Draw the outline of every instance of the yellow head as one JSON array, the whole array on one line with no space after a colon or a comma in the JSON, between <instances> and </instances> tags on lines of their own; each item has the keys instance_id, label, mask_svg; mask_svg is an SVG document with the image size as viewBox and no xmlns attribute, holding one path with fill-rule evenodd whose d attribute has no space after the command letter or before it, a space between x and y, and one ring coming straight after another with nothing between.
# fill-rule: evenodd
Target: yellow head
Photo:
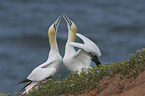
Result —
<instances>
[{"instance_id":1,"label":"yellow head","mask_svg":"<svg viewBox=\"0 0 145 96\"><path fill-rule=\"evenodd\" d=\"M52 24L49 28L48 33L49 37L53 37L53 35L55 35L57 31L54 27L56 25Z\"/></svg>"},{"instance_id":2,"label":"yellow head","mask_svg":"<svg viewBox=\"0 0 145 96\"><path fill-rule=\"evenodd\" d=\"M58 26L62 16L59 16L57 20L49 27L48 31L49 41L50 45L53 45L56 41L56 35L58 28Z\"/></svg>"},{"instance_id":3,"label":"yellow head","mask_svg":"<svg viewBox=\"0 0 145 96\"><path fill-rule=\"evenodd\" d=\"M73 21L72 21L64 14L63 13L63 18L64 18L67 24L69 35L69 39L70 41L74 41L75 39L76 34L77 30L77 28Z\"/></svg>"}]
</instances>

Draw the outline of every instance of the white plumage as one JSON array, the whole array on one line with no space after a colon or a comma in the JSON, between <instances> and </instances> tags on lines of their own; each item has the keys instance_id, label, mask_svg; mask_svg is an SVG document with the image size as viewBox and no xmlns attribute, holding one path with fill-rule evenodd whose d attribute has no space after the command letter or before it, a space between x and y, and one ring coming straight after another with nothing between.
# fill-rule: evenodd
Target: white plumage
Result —
<instances>
[{"instance_id":1,"label":"white plumage","mask_svg":"<svg viewBox=\"0 0 145 96\"><path fill-rule=\"evenodd\" d=\"M101 54L100 50L96 44L91 41L91 40L84 36L78 33L75 32L77 32L77 28L75 24L64 14L63 15L63 16L67 24L68 28L68 38L65 48L65 54L63 58L63 62L66 67L72 72L78 71L78 73L79 75L82 70L82 67L86 72L88 68L91 68L91 60L95 62L97 66L101 64L98 59L97 57L101 56ZM84 43L84 44L73 42L75 41L75 37L76 35L82 39ZM76 47L80 49L77 51L73 48Z\"/></svg>"},{"instance_id":2,"label":"white plumage","mask_svg":"<svg viewBox=\"0 0 145 96\"><path fill-rule=\"evenodd\" d=\"M44 81L51 77L53 75L59 70L60 66L62 63L62 57L60 55L58 48L56 39L56 35L59 23L61 19L61 15L49 28L48 32L49 36L49 43L51 48L50 49L49 55L47 61L35 68L26 79L20 82L21 83L23 83L28 82L26 86L24 86L25 90L23 93L23 94L28 93L29 90L33 88L33 86L37 85L39 82Z\"/></svg>"},{"instance_id":3,"label":"white plumage","mask_svg":"<svg viewBox=\"0 0 145 96\"><path fill-rule=\"evenodd\" d=\"M74 42L70 42L69 44L75 47L77 47L84 50L89 53L91 53L98 56L99 58L101 55L101 54L100 50L96 44L86 37L79 33L76 33L76 35L82 39L84 43L84 44Z\"/></svg>"}]
</instances>

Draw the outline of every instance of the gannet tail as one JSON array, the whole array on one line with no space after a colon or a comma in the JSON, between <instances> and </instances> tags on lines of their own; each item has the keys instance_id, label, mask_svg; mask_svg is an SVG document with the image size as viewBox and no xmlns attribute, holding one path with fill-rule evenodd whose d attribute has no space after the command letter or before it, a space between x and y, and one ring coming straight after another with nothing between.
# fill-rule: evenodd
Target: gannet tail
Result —
<instances>
[{"instance_id":1,"label":"gannet tail","mask_svg":"<svg viewBox=\"0 0 145 96\"><path fill-rule=\"evenodd\" d=\"M31 90L34 86L38 84L40 82L29 82L31 83L27 82L29 83L25 86L24 86L23 90L25 87L25 91L22 93L25 94L25 93L28 94L29 90Z\"/></svg>"}]
</instances>

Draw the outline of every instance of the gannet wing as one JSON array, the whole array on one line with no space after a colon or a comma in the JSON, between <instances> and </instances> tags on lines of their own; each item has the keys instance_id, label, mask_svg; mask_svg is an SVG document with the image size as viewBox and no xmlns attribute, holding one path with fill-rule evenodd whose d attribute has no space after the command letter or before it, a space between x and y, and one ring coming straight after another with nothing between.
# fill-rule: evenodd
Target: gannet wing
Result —
<instances>
[{"instance_id":1,"label":"gannet wing","mask_svg":"<svg viewBox=\"0 0 145 96\"><path fill-rule=\"evenodd\" d=\"M54 63L54 60L49 60L45 62L37 67L31 72L29 76L33 75L35 73L36 75L35 71L38 72L36 71L42 68L43 68L43 69L48 67L50 65ZM29 80L27 76L27 79L25 79L17 84L21 84L20 83L32 82L32 80L30 78Z\"/></svg>"},{"instance_id":2,"label":"gannet wing","mask_svg":"<svg viewBox=\"0 0 145 96\"><path fill-rule=\"evenodd\" d=\"M56 72L56 68L37 68L33 70L27 78L28 79L32 81L40 81L44 80L49 77L55 74Z\"/></svg>"},{"instance_id":3,"label":"gannet wing","mask_svg":"<svg viewBox=\"0 0 145 96\"><path fill-rule=\"evenodd\" d=\"M55 60L49 60L45 62L37 67L35 68L41 68L39 67L43 68L46 68L50 65L54 63Z\"/></svg>"},{"instance_id":4,"label":"gannet wing","mask_svg":"<svg viewBox=\"0 0 145 96\"><path fill-rule=\"evenodd\" d=\"M69 44L75 47L85 50L87 52L92 53L96 53L96 51L93 47L83 44L74 42L70 42Z\"/></svg>"},{"instance_id":5,"label":"gannet wing","mask_svg":"<svg viewBox=\"0 0 145 96\"><path fill-rule=\"evenodd\" d=\"M100 57L101 55L100 49L99 48L96 44L86 37L79 33L76 33L77 36L82 39L86 47L83 48L89 48L88 49L89 50L91 49L88 47L92 47L92 51L93 53L95 48L95 53L94 54ZM86 50L88 50L86 49L84 49Z\"/></svg>"},{"instance_id":6,"label":"gannet wing","mask_svg":"<svg viewBox=\"0 0 145 96\"><path fill-rule=\"evenodd\" d=\"M71 57L75 59L73 60L78 60L83 62L84 65L90 66L91 64L91 58L86 52L81 49L80 49Z\"/></svg>"}]
</instances>

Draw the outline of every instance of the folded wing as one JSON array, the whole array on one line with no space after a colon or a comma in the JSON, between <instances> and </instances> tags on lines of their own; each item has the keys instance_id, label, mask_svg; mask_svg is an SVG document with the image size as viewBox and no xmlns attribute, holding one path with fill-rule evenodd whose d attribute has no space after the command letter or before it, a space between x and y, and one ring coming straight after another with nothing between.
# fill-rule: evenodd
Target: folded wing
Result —
<instances>
[{"instance_id":1,"label":"folded wing","mask_svg":"<svg viewBox=\"0 0 145 96\"><path fill-rule=\"evenodd\" d=\"M55 74L56 72L56 68L40 68L33 70L29 76L26 78L32 81L40 81L44 80L49 77Z\"/></svg>"}]
</instances>

